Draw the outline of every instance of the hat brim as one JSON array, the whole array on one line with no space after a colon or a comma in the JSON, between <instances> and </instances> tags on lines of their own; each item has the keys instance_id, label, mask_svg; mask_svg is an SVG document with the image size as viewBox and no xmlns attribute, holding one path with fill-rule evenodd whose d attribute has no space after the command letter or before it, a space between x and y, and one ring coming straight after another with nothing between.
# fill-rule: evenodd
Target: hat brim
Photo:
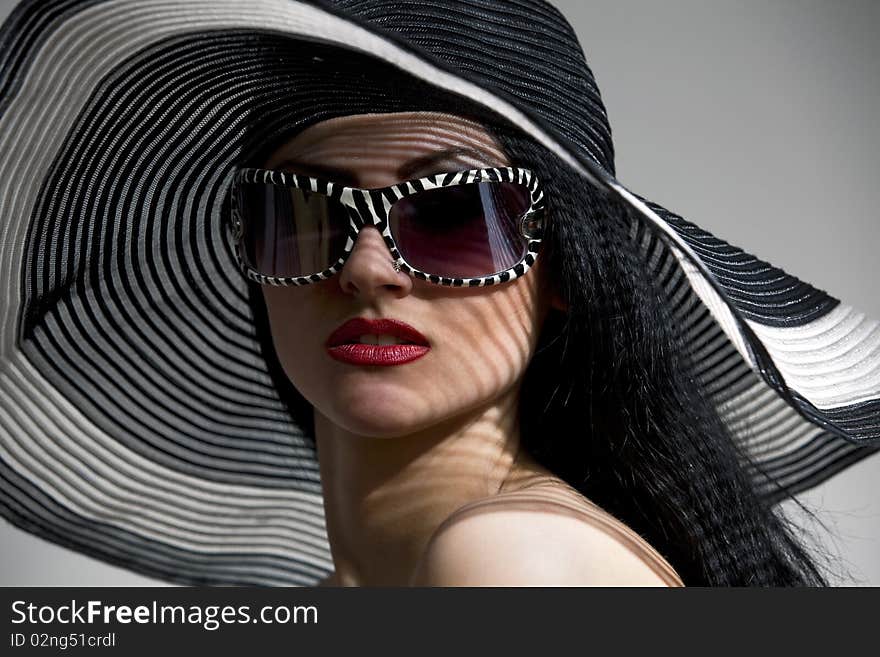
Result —
<instances>
[{"instance_id":1,"label":"hat brim","mask_svg":"<svg viewBox=\"0 0 880 657\"><path fill-rule=\"evenodd\" d=\"M45 2L23 2L4 24L0 134L6 136L0 170L3 227L0 311L0 509L10 522L53 541L140 572L183 583L311 585L332 570L314 445L293 422L272 384L255 334L244 280L236 273L228 240L221 230L223 200L236 152L222 144L234 141L240 86L207 67L205 51L220 52L258 33L322 42L382 60L421 82L484 107L531 136L596 187L623 200L642 223L639 235L655 274L669 281L667 290L696 353L705 355L701 379L757 467L753 476L771 501L815 484L879 448L880 326L838 300L745 253L633 193L522 104L371 24L316 3L269 0L248 3L214 0L208 3L82 3L48 15Z\"/></svg>"}]
</instances>

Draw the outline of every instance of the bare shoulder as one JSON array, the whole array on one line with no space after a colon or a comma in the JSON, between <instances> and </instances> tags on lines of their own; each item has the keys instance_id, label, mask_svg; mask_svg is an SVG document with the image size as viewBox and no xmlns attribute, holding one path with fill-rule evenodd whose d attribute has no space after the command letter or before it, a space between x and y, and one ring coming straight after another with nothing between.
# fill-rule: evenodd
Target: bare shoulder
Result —
<instances>
[{"instance_id":1,"label":"bare shoulder","mask_svg":"<svg viewBox=\"0 0 880 657\"><path fill-rule=\"evenodd\" d=\"M680 586L681 582L672 567L643 539L621 522L584 498L580 493L564 484L555 484L502 493L464 506L443 522L431 538L411 580L414 586Z\"/></svg>"}]
</instances>

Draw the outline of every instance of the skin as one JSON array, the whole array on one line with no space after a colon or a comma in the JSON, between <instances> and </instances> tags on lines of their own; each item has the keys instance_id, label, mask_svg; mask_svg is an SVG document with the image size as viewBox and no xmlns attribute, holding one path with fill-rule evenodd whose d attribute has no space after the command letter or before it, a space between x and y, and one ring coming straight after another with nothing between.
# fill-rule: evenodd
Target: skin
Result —
<instances>
[{"instance_id":1,"label":"skin","mask_svg":"<svg viewBox=\"0 0 880 657\"><path fill-rule=\"evenodd\" d=\"M540 257L528 274L499 286L449 289L393 271L390 254L376 228L364 228L342 272L328 280L302 287L263 287L274 345L286 374L313 407L329 540L336 570L323 584L357 586L455 583L462 575L442 566L454 563L471 573L482 572L456 557L468 543L497 536L501 556L512 526L526 525L507 569L540 579L546 572L546 559L529 559L546 532L581 551L602 532L593 525L547 507L520 523L500 502L551 489L582 510L600 511L520 450L516 411L521 380L535 347L541 327L551 307L564 308L543 271ZM354 187L377 188L438 172L511 164L495 139L480 125L456 115L420 112L344 116L314 124L275 150L263 166L325 177ZM323 345L329 334L346 320L355 317L399 319L412 325L428 339L431 349L424 357L403 365L388 367L350 365L330 358ZM657 583L620 540L610 552L606 535L602 547L606 564L617 563L637 583ZM457 524L454 520L465 505L487 500L495 502ZM459 151L427 166L405 168L409 163L451 148ZM574 582L587 574L555 573Z\"/></svg>"}]
</instances>

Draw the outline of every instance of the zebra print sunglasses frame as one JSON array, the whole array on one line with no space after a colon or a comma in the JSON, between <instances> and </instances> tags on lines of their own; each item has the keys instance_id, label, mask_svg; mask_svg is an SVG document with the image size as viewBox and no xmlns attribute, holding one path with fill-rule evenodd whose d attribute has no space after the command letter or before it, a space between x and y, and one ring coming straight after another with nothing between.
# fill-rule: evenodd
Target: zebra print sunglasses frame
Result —
<instances>
[{"instance_id":1,"label":"zebra print sunglasses frame","mask_svg":"<svg viewBox=\"0 0 880 657\"><path fill-rule=\"evenodd\" d=\"M438 285L462 287L488 286L509 281L526 274L536 261L544 230L544 195L539 179L531 170L516 167L474 169L436 174L377 189L364 189L344 186L327 180L284 171L254 168L241 168L234 175L231 188L231 227L237 264L247 278L262 285L283 286L300 286L319 282L330 278L341 270L353 249L359 231L366 226L373 226L379 230L392 256L394 268L415 277ZM401 254L391 232L388 219L390 208L400 199L432 189L478 182L507 182L525 185L530 193L530 206L520 219L520 233L529 240L526 254L512 267L488 276L465 278L445 277L422 271L410 265ZM251 268L244 257L243 230L242 220L237 202L239 184L260 183L298 188L325 195L341 203L348 208L350 217L349 232L343 255L329 268L306 276L288 277L267 276Z\"/></svg>"}]
</instances>

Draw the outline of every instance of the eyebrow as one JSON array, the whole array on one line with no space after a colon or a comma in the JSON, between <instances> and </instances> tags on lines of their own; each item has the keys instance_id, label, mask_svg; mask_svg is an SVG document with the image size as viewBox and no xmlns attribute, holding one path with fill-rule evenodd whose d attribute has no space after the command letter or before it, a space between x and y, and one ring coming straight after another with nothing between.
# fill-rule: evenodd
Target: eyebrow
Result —
<instances>
[{"instance_id":1,"label":"eyebrow","mask_svg":"<svg viewBox=\"0 0 880 657\"><path fill-rule=\"evenodd\" d=\"M484 151L471 147L456 147L438 151L412 159L399 167L396 174L402 181L448 171L446 167L441 165L449 162L456 157L465 156L472 156L485 163L492 162L495 158ZM293 159L287 159L277 164L272 168L288 168L303 174L338 181L348 186L357 187L357 177L352 171L309 162L304 162ZM415 175L421 172L421 176Z\"/></svg>"},{"instance_id":2,"label":"eyebrow","mask_svg":"<svg viewBox=\"0 0 880 657\"><path fill-rule=\"evenodd\" d=\"M415 158L405 163L397 170L397 174L402 180L411 179L419 172L424 176L445 172L447 168L438 166L442 163L447 163L455 158L462 156L471 156L484 163L494 162L495 158L480 149L472 147L454 147Z\"/></svg>"}]
</instances>

